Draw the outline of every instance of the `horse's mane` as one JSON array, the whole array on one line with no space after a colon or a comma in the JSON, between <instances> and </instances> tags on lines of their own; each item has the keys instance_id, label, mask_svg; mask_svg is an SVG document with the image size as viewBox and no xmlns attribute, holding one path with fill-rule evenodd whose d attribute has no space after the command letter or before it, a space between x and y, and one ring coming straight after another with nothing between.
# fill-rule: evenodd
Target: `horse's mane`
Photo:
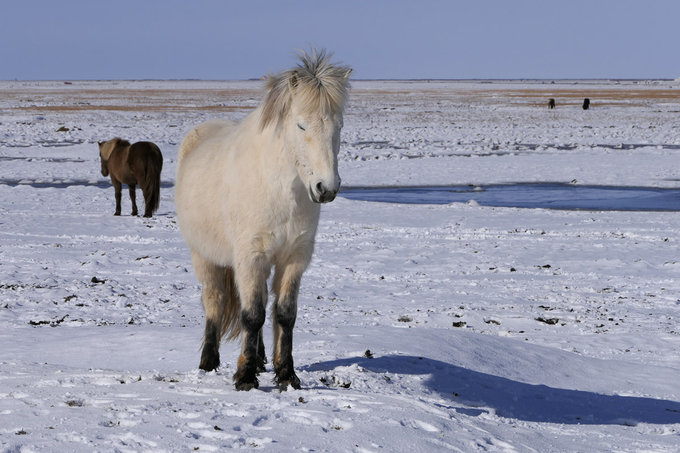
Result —
<instances>
[{"instance_id":1,"label":"horse's mane","mask_svg":"<svg viewBox=\"0 0 680 453\"><path fill-rule=\"evenodd\" d=\"M331 54L327 54L324 49L319 51L312 49L310 53L300 52L300 63L294 68L268 78L266 87L268 91L262 103L261 128L263 129L271 123L277 123L288 112L293 95L302 99L310 113L319 113L323 116L331 116L335 113L342 111L347 97L348 80L353 70L349 67L335 64L330 62Z\"/></svg>"},{"instance_id":2,"label":"horse's mane","mask_svg":"<svg viewBox=\"0 0 680 453\"><path fill-rule=\"evenodd\" d=\"M119 147L125 148L131 146L130 142L119 137L114 137L116 138L110 140L106 142L100 142L100 153L103 159L108 160L115 149ZM102 149L102 144L104 146Z\"/></svg>"},{"instance_id":3,"label":"horse's mane","mask_svg":"<svg viewBox=\"0 0 680 453\"><path fill-rule=\"evenodd\" d=\"M119 138L115 138L117 139L117 145L123 147L128 147L131 145L129 141L124 139Z\"/></svg>"}]
</instances>

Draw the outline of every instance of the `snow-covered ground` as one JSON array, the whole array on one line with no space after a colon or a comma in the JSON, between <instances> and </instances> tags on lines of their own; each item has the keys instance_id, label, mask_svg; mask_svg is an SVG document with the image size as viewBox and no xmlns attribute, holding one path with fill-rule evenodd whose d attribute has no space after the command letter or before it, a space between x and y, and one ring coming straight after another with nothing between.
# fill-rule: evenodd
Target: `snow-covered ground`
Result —
<instances>
[{"instance_id":1,"label":"snow-covered ground","mask_svg":"<svg viewBox=\"0 0 680 453\"><path fill-rule=\"evenodd\" d=\"M177 148L187 129L211 117L241 118L259 103L261 82L0 82L0 443L3 451L219 451L230 447L276 451L678 451L680 443L680 197L675 212L579 211L489 207L475 201L446 204L395 204L339 198L323 208L314 260L302 282L294 355L303 390L278 393L270 369L260 377L261 389L236 393L232 384L239 344L222 344L222 368L210 374L197 370L204 322L198 287L174 214L173 189ZM345 117L340 169L345 186L474 185L551 182L622 187L680 188L680 85L669 82L356 82ZM113 188L99 173L97 142L114 137L157 142L165 156L161 208L153 219L133 218L124 192L122 217L114 217ZM581 110L583 97L591 98L591 110ZM556 110L546 108L550 97L557 100Z\"/></svg>"}]
</instances>

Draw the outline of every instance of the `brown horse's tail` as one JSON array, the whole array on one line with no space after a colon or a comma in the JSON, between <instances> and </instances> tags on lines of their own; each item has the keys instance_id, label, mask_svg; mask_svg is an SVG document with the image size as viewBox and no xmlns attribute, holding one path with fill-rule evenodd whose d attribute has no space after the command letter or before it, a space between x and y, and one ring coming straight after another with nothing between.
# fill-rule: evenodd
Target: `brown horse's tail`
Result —
<instances>
[{"instance_id":1,"label":"brown horse's tail","mask_svg":"<svg viewBox=\"0 0 680 453\"><path fill-rule=\"evenodd\" d=\"M160 149L154 144L150 144L150 156L145 162L145 166L143 178L140 185L145 199L145 217L151 217L152 213L156 212L159 206L160 200L161 170L162 172L163 159Z\"/></svg>"}]
</instances>

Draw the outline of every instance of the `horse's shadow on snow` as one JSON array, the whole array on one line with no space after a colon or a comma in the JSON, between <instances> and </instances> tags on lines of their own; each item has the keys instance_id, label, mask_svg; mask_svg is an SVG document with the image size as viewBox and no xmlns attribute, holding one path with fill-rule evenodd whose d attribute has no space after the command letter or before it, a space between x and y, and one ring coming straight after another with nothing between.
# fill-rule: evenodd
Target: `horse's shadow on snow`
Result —
<instances>
[{"instance_id":1,"label":"horse's shadow on snow","mask_svg":"<svg viewBox=\"0 0 680 453\"><path fill-rule=\"evenodd\" d=\"M368 372L397 375L430 375L424 384L431 390L452 401L453 407L457 412L474 416L493 410L498 416L532 422L541 422L567 424L634 425L639 423L662 424L680 423L680 402L648 398L611 395L607 395L586 391L562 389L530 384L467 369L439 361L421 357L392 355L373 358L359 357L322 362L301 368L306 371L331 371L337 367L358 365Z\"/></svg>"}]
</instances>

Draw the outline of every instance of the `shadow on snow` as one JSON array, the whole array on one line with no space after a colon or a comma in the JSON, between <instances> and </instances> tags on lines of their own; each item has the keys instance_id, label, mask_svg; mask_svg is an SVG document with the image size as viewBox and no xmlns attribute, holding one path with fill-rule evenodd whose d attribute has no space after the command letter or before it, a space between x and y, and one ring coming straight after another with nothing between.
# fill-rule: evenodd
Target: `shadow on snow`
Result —
<instances>
[{"instance_id":1,"label":"shadow on snow","mask_svg":"<svg viewBox=\"0 0 680 453\"><path fill-rule=\"evenodd\" d=\"M330 371L338 367L357 365L370 372L413 375L430 375L425 385L445 398L467 407L455 407L458 413L475 416L493 410L498 416L532 422L567 424L610 425L635 425L639 423L660 424L680 424L680 402L649 398L599 394L594 392L554 388L543 385L534 385L467 369L436 360L413 356L388 355L371 359L360 357L328 361L300 368L306 371Z\"/></svg>"}]
</instances>

